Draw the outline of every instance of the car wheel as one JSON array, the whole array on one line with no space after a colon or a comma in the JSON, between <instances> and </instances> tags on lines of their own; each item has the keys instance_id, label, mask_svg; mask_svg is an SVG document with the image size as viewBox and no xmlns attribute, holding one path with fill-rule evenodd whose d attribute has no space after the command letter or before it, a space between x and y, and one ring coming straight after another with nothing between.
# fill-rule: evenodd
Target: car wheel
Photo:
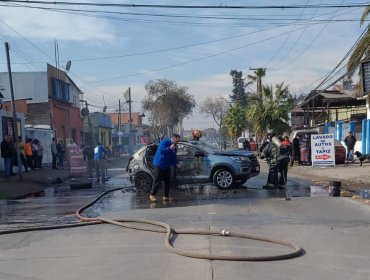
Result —
<instances>
[{"instance_id":1,"label":"car wheel","mask_svg":"<svg viewBox=\"0 0 370 280\"><path fill-rule=\"evenodd\" d=\"M234 183L234 177L232 173L229 170L225 169L221 169L216 171L213 177L213 181L216 187L220 189L227 189L231 187Z\"/></svg>"},{"instance_id":2,"label":"car wheel","mask_svg":"<svg viewBox=\"0 0 370 280\"><path fill-rule=\"evenodd\" d=\"M135 186L138 190L142 190L146 192L149 192L151 189L153 182L153 178L147 173L140 173L135 176Z\"/></svg>"}]
</instances>

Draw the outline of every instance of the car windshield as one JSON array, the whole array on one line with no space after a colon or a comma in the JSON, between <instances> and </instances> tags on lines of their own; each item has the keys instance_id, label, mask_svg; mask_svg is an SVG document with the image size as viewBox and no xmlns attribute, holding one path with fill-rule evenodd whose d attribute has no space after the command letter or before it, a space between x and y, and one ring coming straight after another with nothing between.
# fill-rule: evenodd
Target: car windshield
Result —
<instances>
[{"instance_id":1,"label":"car windshield","mask_svg":"<svg viewBox=\"0 0 370 280\"><path fill-rule=\"evenodd\" d=\"M144 145L141 147L136 151L135 151L133 155L135 155L139 154L145 150L147 146L148 145Z\"/></svg>"},{"instance_id":2,"label":"car windshield","mask_svg":"<svg viewBox=\"0 0 370 280\"><path fill-rule=\"evenodd\" d=\"M190 143L203 150L207 152L208 153L212 153L212 152L220 150L217 144L218 143L213 142L195 141L190 141Z\"/></svg>"}]
</instances>

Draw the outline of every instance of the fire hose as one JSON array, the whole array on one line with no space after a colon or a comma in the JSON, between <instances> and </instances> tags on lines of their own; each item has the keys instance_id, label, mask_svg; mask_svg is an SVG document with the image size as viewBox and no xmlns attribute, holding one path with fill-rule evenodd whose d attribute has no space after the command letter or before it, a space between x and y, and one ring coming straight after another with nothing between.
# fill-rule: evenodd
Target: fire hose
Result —
<instances>
[{"instance_id":1,"label":"fire hose","mask_svg":"<svg viewBox=\"0 0 370 280\"><path fill-rule=\"evenodd\" d=\"M76 216L83 223L77 224L51 226L16 229L0 232L0 234L6 234L22 232L42 230L47 230L65 228L100 224L104 223L116 225L122 227L138 230L162 233L166 233L165 242L165 247L171 252L180 255L193 258L213 260L238 261L273 261L289 259L301 256L305 252L304 249L289 242L242 233L225 229L219 230L174 230L169 224L157 221L141 219L123 219L115 220L103 217L86 217L82 216L83 211L91 207L103 197L109 193L124 189L122 188L116 188L104 192L87 204L76 210ZM291 252L273 255L255 256L231 255L226 255L210 253L211 254L195 253L186 251L175 248L171 241L172 237L175 235L182 235L180 234L197 235L202 235L215 236L230 237L247 239L276 244L288 247L293 250ZM155 227L138 226L138 224L150 225Z\"/></svg>"}]
</instances>

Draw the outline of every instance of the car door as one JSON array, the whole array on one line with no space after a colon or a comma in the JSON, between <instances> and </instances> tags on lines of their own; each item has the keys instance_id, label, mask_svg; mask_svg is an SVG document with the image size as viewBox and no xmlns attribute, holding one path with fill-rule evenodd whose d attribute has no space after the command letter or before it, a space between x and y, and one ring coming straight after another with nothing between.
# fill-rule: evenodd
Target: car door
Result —
<instances>
[{"instance_id":1,"label":"car door","mask_svg":"<svg viewBox=\"0 0 370 280\"><path fill-rule=\"evenodd\" d=\"M208 174L209 164L208 159L205 152L200 150L195 147L191 145L183 144L182 143L177 145L177 178L178 182L191 184L192 183L206 182L208 179Z\"/></svg>"}]
</instances>

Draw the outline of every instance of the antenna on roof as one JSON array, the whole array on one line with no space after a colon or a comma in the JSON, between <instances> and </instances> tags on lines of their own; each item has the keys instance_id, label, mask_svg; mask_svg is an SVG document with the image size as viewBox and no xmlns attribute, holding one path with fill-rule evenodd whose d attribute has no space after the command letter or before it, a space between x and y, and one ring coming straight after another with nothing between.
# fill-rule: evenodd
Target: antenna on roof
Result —
<instances>
[{"instance_id":1,"label":"antenna on roof","mask_svg":"<svg viewBox=\"0 0 370 280\"><path fill-rule=\"evenodd\" d=\"M69 71L71 67L71 60L69 60L66 65L65 70L66 68L66 72L70 72Z\"/></svg>"}]
</instances>

